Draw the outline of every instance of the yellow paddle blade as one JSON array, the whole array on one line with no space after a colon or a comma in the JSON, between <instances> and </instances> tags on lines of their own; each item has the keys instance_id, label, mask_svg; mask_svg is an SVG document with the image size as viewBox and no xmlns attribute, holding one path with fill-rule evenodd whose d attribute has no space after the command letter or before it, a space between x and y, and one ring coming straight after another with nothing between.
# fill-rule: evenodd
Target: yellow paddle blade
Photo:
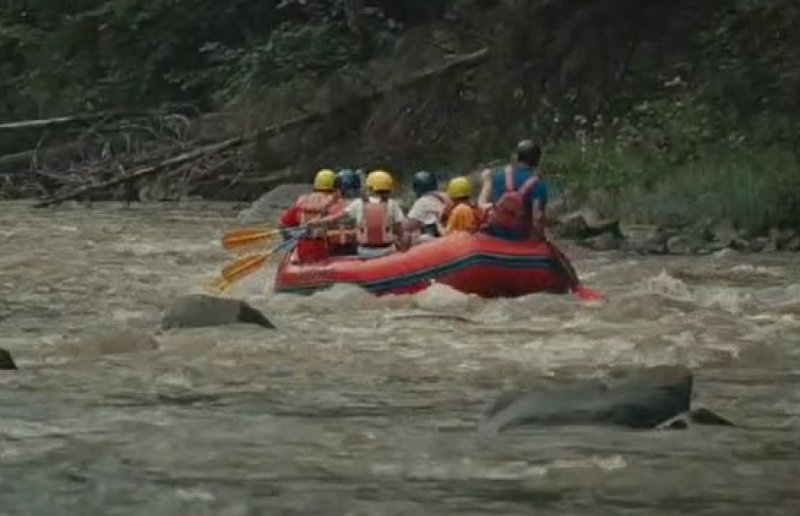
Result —
<instances>
[{"instance_id":1,"label":"yellow paddle blade","mask_svg":"<svg viewBox=\"0 0 800 516\"><path fill-rule=\"evenodd\" d=\"M236 281L254 272L264 265L267 259L272 253L266 252L267 253L251 254L238 259L224 267L222 271L222 278L228 281Z\"/></svg>"},{"instance_id":2,"label":"yellow paddle blade","mask_svg":"<svg viewBox=\"0 0 800 516\"><path fill-rule=\"evenodd\" d=\"M223 294L227 292L233 284L233 282L229 282L223 278L220 278L212 284L208 286L207 291L212 294Z\"/></svg>"},{"instance_id":3,"label":"yellow paddle blade","mask_svg":"<svg viewBox=\"0 0 800 516\"><path fill-rule=\"evenodd\" d=\"M279 230L266 230L249 228L251 229L239 229L230 231L223 236L221 242L224 249L231 251L243 251L256 246L269 244L275 236L279 234Z\"/></svg>"}]
</instances>

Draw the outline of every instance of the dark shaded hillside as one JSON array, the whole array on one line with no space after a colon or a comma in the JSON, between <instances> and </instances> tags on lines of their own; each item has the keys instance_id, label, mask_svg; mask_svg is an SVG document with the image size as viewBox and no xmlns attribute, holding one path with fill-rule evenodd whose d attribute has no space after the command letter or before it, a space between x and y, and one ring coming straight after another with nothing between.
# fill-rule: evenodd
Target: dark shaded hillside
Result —
<instances>
[{"instance_id":1,"label":"dark shaded hillside","mask_svg":"<svg viewBox=\"0 0 800 516\"><path fill-rule=\"evenodd\" d=\"M121 109L147 110L168 104L188 113L230 110L241 129L252 129L315 110L340 109L316 125L258 142L250 174L265 174L291 165L298 173L325 164L385 165L403 171L423 166L461 170L504 155L511 141L531 133L548 144L550 172L564 174L577 190L602 188L615 192L634 186L651 191L731 190L721 198L704 202L716 215L750 207L734 216L771 224L797 215L789 192L797 183L796 152L800 134L800 7L791 0L712 1L618 0L511 1L473 0L188 1L156 0L146 3L123 0L9 2L0 7L1 119L9 120ZM476 68L449 73L370 101L353 101L422 69L444 63L450 55L482 49L488 48L491 58ZM42 135L0 135L3 153L37 144ZM733 198L745 189L748 197ZM692 211L689 206L667 210Z\"/></svg>"}]
</instances>

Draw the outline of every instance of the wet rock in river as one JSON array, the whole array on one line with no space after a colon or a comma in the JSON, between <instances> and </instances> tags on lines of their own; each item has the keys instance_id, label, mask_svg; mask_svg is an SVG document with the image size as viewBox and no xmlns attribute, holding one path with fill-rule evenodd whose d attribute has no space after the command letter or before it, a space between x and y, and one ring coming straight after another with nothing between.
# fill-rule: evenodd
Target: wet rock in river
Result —
<instances>
[{"instance_id":1,"label":"wet rock in river","mask_svg":"<svg viewBox=\"0 0 800 516\"><path fill-rule=\"evenodd\" d=\"M764 237L765 243L762 249L765 252L775 252L779 250L778 245L779 236L778 233L778 229L772 228L769 233L768 237Z\"/></svg>"},{"instance_id":2,"label":"wet rock in river","mask_svg":"<svg viewBox=\"0 0 800 516\"><path fill-rule=\"evenodd\" d=\"M687 234L681 234L669 238L667 241L666 247L669 254L692 254L700 252L704 247L704 241L695 235Z\"/></svg>"},{"instance_id":3,"label":"wet rock in river","mask_svg":"<svg viewBox=\"0 0 800 516\"><path fill-rule=\"evenodd\" d=\"M585 240L581 242L581 245L590 249L597 251L607 251L620 249L623 240L619 238L614 234L609 232Z\"/></svg>"},{"instance_id":4,"label":"wet rock in river","mask_svg":"<svg viewBox=\"0 0 800 516\"><path fill-rule=\"evenodd\" d=\"M13 359L11 354L6 350L0 347L0 370L16 370L17 367Z\"/></svg>"},{"instance_id":5,"label":"wet rock in river","mask_svg":"<svg viewBox=\"0 0 800 516\"><path fill-rule=\"evenodd\" d=\"M481 423L481 431L492 433L520 425L553 425L586 424L613 425L634 428L677 428L686 427L675 420L682 417L684 424L690 421L700 424L731 425L729 421L705 409L692 411L690 407L693 381L692 373L686 367L670 366L654 367L620 371L607 381L589 380L573 383L568 385L503 395L488 409Z\"/></svg>"},{"instance_id":6,"label":"wet rock in river","mask_svg":"<svg viewBox=\"0 0 800 516\"><path fill-rule=\"evenodd\" d=\"M714 258L727 258L738 255L738 251L737 251L731 248L725 248L720 250L713 253Z\"/></svg>"},{"instance_id":7,"label":"wet rock in river","mask_svg":"<svg viewBox=\"0 0 800 516\"><path fill-rule=\"evenodd\" d=\"M770 231L770 238L774 244L775 250L795 252L800 251L800 237L794 229L788 228L783 229L773 228Z\"/></svg>"},{"instance_id":8,"label":"wet rock in river","mask_svg":"<svg viewBox=\"0 0 800 516\"><path fill-rule=\"evenodd\" d=\"M740 244L742 240L732 222L727 219L723 219L710 226L706 235L709 237L712 244L712 250L716 251L728 247L736 248L738 244Z\"/></svg>"},{"instance_id":9,"label":"wet rock in river","mask_svg":"<svg viewBox=\"0 0 800 516\"><path fill-rule=\"evenodd\" d=\"M794 237L788 241L784 249L787 251L796 252L800 251L800 236L796 236Z\"/></svg>"},{"instance_id":10,"label":"wet rock in river","mask_svg":"<svg viewBox=\"0 0 800 516\"><path fill-rule=\"evenodd\" d=\"M638 252L642 254L655 254L659 255L668 253L667 243L670 237L670 233L663 228L656 226L646 227L626 228L626 234L630 235L627 241L627 248L632 251Z\"/></svg>"},{"instance_id":11,"label":"wet rock in river","mask_svg":"<svg viewBox=\"0 0 800 516\"><path fill-rule=\"evenodd\" d=\"M190 328L216 326L240 323L252 324L271 329L275 327L265 315L245 302L240 300L199 294L193 294L178 298L166 311L163 317L161 326L164 330L183 327Z\"/></svg>"}]
</instances>

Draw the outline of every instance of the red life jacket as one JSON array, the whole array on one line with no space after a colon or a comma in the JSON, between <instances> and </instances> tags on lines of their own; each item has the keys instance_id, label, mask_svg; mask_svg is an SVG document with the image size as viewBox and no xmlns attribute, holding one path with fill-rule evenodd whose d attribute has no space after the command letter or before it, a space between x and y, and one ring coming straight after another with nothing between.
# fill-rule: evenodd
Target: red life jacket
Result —
<instances>
[{"instance_id":1,"label":"red life jacket","mask_svg":"<svg viewBox=\"0 0 800 516\"><path fill-rule=\"evenodd\" d=\"M364 200L362 205L363 213L358 235L358 243L364 246L371 247L385 247L394 243L395 239L394 229L389 221L388 206L388 201L376 203Z\"/></svg>"},{"instance_id":2,"label":"red life jacket","mask_svg":"<svg viewBox=\"0 0 800 516\"><path fill-rule=\"evenodd\" d=\"M327 231L328 244L335 247L352 245L356 243L356 229L350 224L344 223L339 223ZM341 212L346 208L346 204L344 200L339 198L329 210L330 214L337 214Z\"/></svg>"},{"instance_id":3,"label":"red life jacket","mask_svg":"<svg viewBox=\"0 0 800 516\"><path fill-rule=\"evenodd\" d=\"M299 216L301 226L302 225L318 220L332 213L335 206L339 200L336 194L325 192L314 192L302 195L297 201L297 205L300 211Z\"/></svg>"},{"instance_id":4,"label":"red life jacket","mask_svg":"<svg viewBox=\"0 0 800 516\"><path fill-rule=\"evenodd\" d=\"M538 181L538 177L534 175L525 181L518 190L514 188L512 167L505 167L505 191L489 210L487 214L486 225L501 228L520 233L528 233L532 231L532 221L527 218L530 213L526 206L526 198Z\"/></svg>"}]
</instances>

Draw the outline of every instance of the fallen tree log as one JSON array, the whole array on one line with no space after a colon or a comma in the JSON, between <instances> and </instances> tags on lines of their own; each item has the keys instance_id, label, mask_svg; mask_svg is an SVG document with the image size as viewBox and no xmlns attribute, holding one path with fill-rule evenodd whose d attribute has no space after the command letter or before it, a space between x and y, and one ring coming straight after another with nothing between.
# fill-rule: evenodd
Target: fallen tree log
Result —
<instances>
[{"instance_id":1,"label":"fallen tree log","mask_svg":"<svg viewBox=\"0 0 800 516\"><path fill-rule=\"evenodd\" d=\"M183 104L175 104L173 105L166 105L154 111L133 111L127 110L109 111L76 115L56 117L46 119L24 120L4 123L0 124L0 133L5 132L22 131L36 129L44 129L85 124L90 124L100 120L104 120L108 121L123 118L129 118L155 116L163 116L171 113L186 112L196 112L191 105Z\"/></svg>"},{"instance_id":2,"label":"fallen tree log","mask_svg":"<svg viewBox=\"0 0 800 516\"><path fill-rule=\"evenodd\" d=\"M47 119L25 120L0 124L0 133L5 132L20 131L38 129L50 129L60 127L90 124L98 121L140 116L151 116L155 113L131 112L118 111L120 112L104 112L69 116L57 117Z\"/></svg>"},{"instance_id":3,"label":"fallen tree log","mask_svg":"<svg viewBox=\"0 0 800 516\"><path fill-rule=\"evenodd\" d=\"M187 152L153 165L142 167L122 176L96 184L84 185L70 192L52 197L36 204L35 207L44 207L79 197L92 192L105 189L138 179L152 175L169 168L187 163L204 156L240 145L243 139L238 137Z\"/></svg>"},{"instance_id":4,"label":"fallen tree log","mask_svg":"<svg viewBox=\"0 0 800 516\"><path fill-rule=\"evenodd\" d=\"M28 150L0 156L0 170L12 168L28 167L35 158L38 161L46 161L60 159L81 153L80 152L80 146L74 143L64 145Z\"/></svg>"},{"instance_id":5,"label":"fallen tree log","mask_svg":"<svg viewBox=\"0 0 800 516\"><path fill-rule=\"evenodd\" d=\"M397 82L379 90L376 95L382 95L392 90L411 85L443 74L457 68L467 66L474 66L480 63L489 57L489 51L487 47L471 53L459 55L440 65L428 68L406 79Z\"/></svg>"},{"instance_id":6,"label":"fallen tree log","mask_svg":"<svg viewBox=\"0 0 800 516\"><path fill-rule=\"evenodd\" d=\"M9 131L35 129L45 129L60 126L84 123L94 121L103 118L104 114L98 114L96 115L82 115L51 118L52 119L27 120L0 124L0 132Z\"/></svg>"},{"instance_id":7,"label":"fallen tree log","mask_svg":"<svg viewBox=\"0 0 800 516\"><path fill-rule=\"evenodd\" d=\"M205 157L238 147L252 140L258 135L270 136L310 122L323 116L321 113L310 113L269 127L247 137L243 136L233 138L209 145L184 153L149 166L144 166L114 179L95 184L84 185L72 191L46 199L36 204L35 207L44 207L80 197L87 194L153 175L167 169L183 165Z\"/></svg>"},{"instance_id":8,"label":"fallen tree log","mask_svg":"<svg viewBox=\"0 0 800 516\"><path fill-rule=\"evenodd\" d=\"M210 144L149 166L144 166L114 179L95 184L85 185L69 192L46 199L38 203L34 207L45 207L142 178L157 174L165 170L186 164L213 154L236 148L262 137L274 136L305 125L322 120L335 113L340 112L355 103L375 100L394 90L407 87L443 74L459 67L477 65L489 56L488 48L484 48L475 52L458 56L441 65L429 68L406 79L392 83L363 96L356 96L328 110L307 113L257 131L251 134L228 139L218 143Z\"/></svg>"}]
</instances>

